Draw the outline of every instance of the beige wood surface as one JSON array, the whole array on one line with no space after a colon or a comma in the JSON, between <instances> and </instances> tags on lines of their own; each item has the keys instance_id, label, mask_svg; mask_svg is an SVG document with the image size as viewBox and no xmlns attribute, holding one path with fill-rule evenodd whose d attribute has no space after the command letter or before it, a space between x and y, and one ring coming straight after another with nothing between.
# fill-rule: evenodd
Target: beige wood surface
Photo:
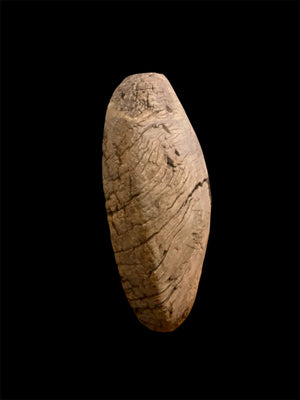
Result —
<instances>
[{"instance_id":1,"label":"beige wood surface","mask_svg":"<svg viewBox=\"0 0 300 400\"><path fill-rule=\"evenodd\" d=\"M186 114L167 78L163 74L151 73L130 75L116 88L108 105L105 122L103 141L103 183L110 234L115 257L125 294L139 321L151 330L166 332L176 329L185 319L191 311L197 292L208 240L210 225L211 201L208 174L203 154L199 142Z\"/></svg>"}]
</instances>

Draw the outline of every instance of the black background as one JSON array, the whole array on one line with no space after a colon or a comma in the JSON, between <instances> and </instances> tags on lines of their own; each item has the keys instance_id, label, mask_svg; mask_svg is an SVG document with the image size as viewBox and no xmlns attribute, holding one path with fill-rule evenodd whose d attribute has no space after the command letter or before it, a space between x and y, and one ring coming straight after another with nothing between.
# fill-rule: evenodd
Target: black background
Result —
<instances>
[{"instance_id":1,"label":"black background","mask_svg":"<svg viewBox=\"0 0 300 400\"><path fill-rule=\"evenodd\" d=\"M298 6L297 2L209 3L185 2L119 3L47 2L19 3L2 3L2 289L2 391L4 397L29 398L182 398L299 398L299 324L298 225L299 221L298 106L299 77ZM129 306L122 290L110 242L101 178L101 142L106 108L113 90L127 75L141 72L160 72L167 76L181 101L199 138L205 156L211 182L212 202L211 232L198 294L193 310L182 326L172 333L154 333L139 324Z\"/></svg>"}]
</instances>

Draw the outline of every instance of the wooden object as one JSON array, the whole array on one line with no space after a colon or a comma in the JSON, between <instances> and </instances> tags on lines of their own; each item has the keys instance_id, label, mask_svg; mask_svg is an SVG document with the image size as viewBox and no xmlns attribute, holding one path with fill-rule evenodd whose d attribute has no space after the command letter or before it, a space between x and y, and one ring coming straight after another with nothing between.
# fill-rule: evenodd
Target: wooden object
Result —
<instances>
[{"instance_id":1,"label":"wooden object","mask_svg":"<svg viewBox=\"0 0 300 400\"><path fill-rule=\"evenodd\" d=\"M103 184L106 201L106 207L112 245L122 284L127 298L139 321L151 330L166 332L176 329L184 320L190 312L196 296L208 240L210 224L211 202L208 174L203 154L196 135L183 108L169 82L164 75L155 73L143 73L129 76L116 88L108 105L105 122L103 142Z\"/></svg>"}]
</instances>

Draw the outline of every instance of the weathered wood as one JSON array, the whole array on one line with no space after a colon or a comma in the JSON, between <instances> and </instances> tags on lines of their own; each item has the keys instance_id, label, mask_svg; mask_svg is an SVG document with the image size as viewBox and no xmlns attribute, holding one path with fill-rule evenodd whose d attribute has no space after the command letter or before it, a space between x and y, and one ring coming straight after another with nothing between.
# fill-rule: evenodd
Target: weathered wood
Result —
<instances>
[{"instance_id":1,"label":"weathered wood","mask_svg":"<svg viewBox=\"0 0 300 400\"><path fill-rule=\"evenodd\" d=\"M211 204L208 174L203 154L200 145L186 114L169 82L164 75L155 73L146 73L128 76L115 90L108 106L106 115L103 142L103 184L106 201L106 207L111 239L116 261L124 290L130 304L140 322L152 330L165 332L174 330L182 323L190 312L196 296L209 235Z\"/></svg>"}]
</instances>

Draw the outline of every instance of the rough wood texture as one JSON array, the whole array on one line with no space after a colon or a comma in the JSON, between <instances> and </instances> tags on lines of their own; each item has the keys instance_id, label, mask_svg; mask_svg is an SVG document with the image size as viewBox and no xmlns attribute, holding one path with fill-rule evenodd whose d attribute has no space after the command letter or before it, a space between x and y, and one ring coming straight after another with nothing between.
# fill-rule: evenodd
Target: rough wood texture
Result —
<instances>
[{"instance_id":1,"label":"rough wood texture","mask_svg":"<svg viewBox=\"0 0 300 400\"><path fill-rule=\"evenodd\" d=\"M208 239L210 223L211 201L208 174L203 154L200 145L186 114L169 82L164 75L153 73L145 73L128 76L115 90L108 106L106 115L103 142L103 182L108 220L112 244L122 283L127 298L139 321L152 330L165 332L174 330L182 323L190 312L196 296Z\"/></svg>"}]
</instances>

